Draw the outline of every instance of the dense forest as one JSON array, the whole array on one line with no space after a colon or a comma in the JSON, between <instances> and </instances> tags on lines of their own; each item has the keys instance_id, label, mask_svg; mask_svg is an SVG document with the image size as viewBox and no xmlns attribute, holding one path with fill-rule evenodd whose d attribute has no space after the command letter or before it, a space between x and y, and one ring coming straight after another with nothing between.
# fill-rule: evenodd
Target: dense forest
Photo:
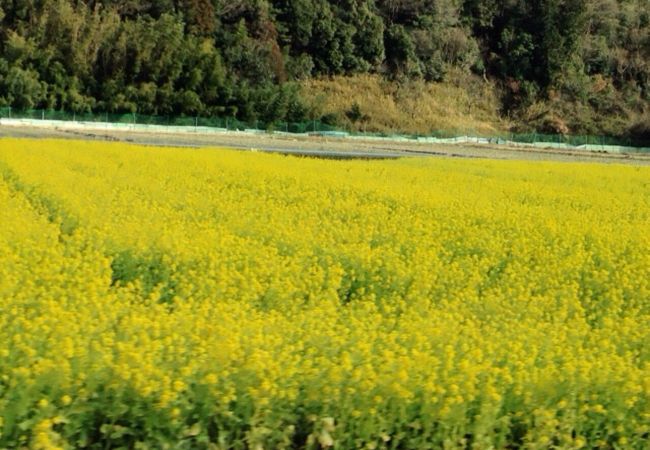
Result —
<instances>
[{"instance_id":1,"label":"dense forest","mask_svg":"<svg viewBox=\"0 0 650 450\"><path fill-rule=\"evenodd\" d=\"M244 120L299 121L313 116L300 88L304 80L342 75L351 76L369 73L400 83L415 79L442 84L461 73L494 83L499 89L501 114L517 119L518 126L550 131L619 134L642 131L650 108L650 2L646 0L193 0L0 0L0 106L77 111L137 112L141 114L228 115Z\"/></svg>"}]
</instances>

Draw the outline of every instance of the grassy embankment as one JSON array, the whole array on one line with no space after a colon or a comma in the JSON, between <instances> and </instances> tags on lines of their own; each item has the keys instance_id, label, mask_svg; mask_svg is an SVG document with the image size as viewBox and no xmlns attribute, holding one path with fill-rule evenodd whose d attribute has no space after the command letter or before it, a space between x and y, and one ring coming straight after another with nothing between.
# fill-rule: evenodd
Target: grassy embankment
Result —
<instances>
[{"instance_id":1,"label":"grassy embankment","mask_svg":"<svg viewBox=\"0 0 650 450\"><path fill-rule=\"evenodd\" d=\"M456 134L489 135L511 131L518 132L537 132L550 134L615 136L647 139L650 128L650 117L642 107L632 110L626 107L620 93L612 89L610 94L602 93L603 87L595 81L591 87L592 101L570 101L555 92L549 98L511 112L507 115L503 113L503 92L494 82L460 72L455 72L448 77L449 81L442 83L429 83L419 80L396 82L372 75L361 75L350 77L339 77L305 80L302 85L302 94L316 115L328 115L338 124L344 128L357 131L425 134L440 131ZM609 112L604 113L591 103L611 102ZM356 118L353 112L354 105L358 105Z\"/></svg>"},{"instance_id":2,"label":"grassy embankment","mask_svg":"<svg viewBox=\"0 0 650 450\"><path fill-rule=\"evenodd\" d=\"M464 76L455 83L426 83L422 81L392 82L377 76L366 75L351 77L336 77L328 79L313 79L303 82L303 95L314 110L321 114L334 116L338 122L348 129L373 132L387 132L399 130L404 133L430 134L433 130L460 131L470 133L491 134L506 130L510 125L499 116L500 103L497 91L493 85L478 78ZM348 117L355 104L359 106L359 111L362 117L355 121Z\"/></svg>"}]
</instances>

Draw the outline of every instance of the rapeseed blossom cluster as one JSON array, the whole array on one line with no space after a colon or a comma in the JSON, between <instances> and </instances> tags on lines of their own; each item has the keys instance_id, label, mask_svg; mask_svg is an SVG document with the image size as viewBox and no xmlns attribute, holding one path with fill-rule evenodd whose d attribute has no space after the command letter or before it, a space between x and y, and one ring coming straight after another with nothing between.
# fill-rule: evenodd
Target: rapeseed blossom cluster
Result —
<instances>
[{"instance_id":1,"label":"rapeseed blossom cluster","mask_svg":"<svg viewBox=\"0 0 650 450\"><path fill-rule=\"evenodd\" d=\"M302 448L645 449L650 439L650 173L649 167L471 160L327 161L219 150L170 149L90 142L0 140L0 448L62 449L79 448L156 448L257 449Z\"/></svg>"}]
</instances>

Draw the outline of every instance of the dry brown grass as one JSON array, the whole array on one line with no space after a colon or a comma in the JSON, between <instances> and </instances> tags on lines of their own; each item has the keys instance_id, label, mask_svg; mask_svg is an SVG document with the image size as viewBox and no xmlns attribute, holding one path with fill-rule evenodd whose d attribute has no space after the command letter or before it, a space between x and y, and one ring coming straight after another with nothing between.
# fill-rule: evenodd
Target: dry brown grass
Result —
<instances>
[{"instance_id":1,"label":"dry brown grass","mask_svg":"<svg viewBox=\"0 0 650 450\"><path fill-rule=\"evenodd\" d=\"M361 75L350 77L336 77L324 79L313 79L303 82L302 89L303 95L317 115L332 114L336 115L338 123L344 124L348 129L378 132L394 132L427 134L437 130L474 134L478 133L483 134L495 133L507 129L508 125L499 115L499 101L495 87L481 78L460 73L453 73L447 78L451 81L443 83L428 83L421 81L392 82L375 75ZM361 113L366 116L365 120L353 123L345 114L355 103L359 104Z\"/></svg>"}]
</instances>

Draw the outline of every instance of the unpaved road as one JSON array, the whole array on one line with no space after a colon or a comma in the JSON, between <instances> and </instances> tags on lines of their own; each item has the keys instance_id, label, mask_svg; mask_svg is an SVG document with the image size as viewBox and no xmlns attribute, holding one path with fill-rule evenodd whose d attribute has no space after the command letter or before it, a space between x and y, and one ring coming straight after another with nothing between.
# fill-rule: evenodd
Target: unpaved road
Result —
<instances>
[{"instance_id":1,"label":"unpaved road","mask_svg":"<svg viewBox=\"0 0 650 450\"><path fill-rule=\"evenodd\" d=\"M650 165L650 154L624 154L600 153L576 150L546 149L500 145L436 144L396 141L361 140L353 139L279 135L275 134L252 134L240 132L229 132L205 134L183 133L178 134L145 132L103 130L93 131L71 131L71 130L0 126L0 137L45 138L80 139L127 142L145 145L189 147L226 147L247 150L254 150L306 156L341 159L348 158L362 158L373 159L424 156L518 160L614 163L645 165Z\"/></svg>"}]
</instances>

